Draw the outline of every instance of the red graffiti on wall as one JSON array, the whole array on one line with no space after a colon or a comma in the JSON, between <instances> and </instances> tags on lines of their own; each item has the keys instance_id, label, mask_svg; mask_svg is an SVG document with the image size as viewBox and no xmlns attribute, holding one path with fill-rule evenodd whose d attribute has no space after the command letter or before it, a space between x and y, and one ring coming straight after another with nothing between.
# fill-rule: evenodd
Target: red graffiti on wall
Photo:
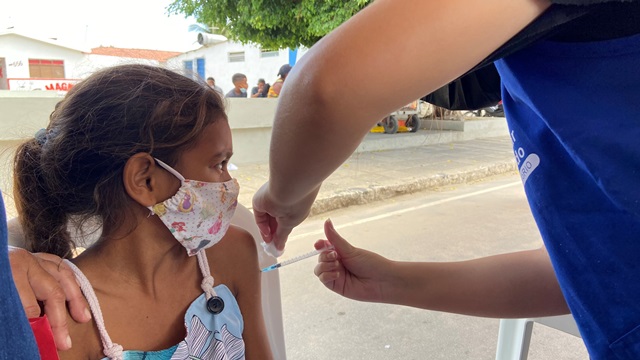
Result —
<instances>
[{"instance_id":1,"label":"red graffiti on wall","mask_svg":"<svg viewBox=\"0 0 640 360\"><path fill-rule=\"evenodd\" d=\"M52 83L48 85L45 85L46 90L52 91L50 90L61 91L67 91L71 89L74 85L73 83L65 82L55 82L57 83Z\"/></svg>"},{"instance_id":2,"label":"red graffiti on wall","mask_svg":"<svg viewBox=\"0 0 640 360\"><path fill-rule=\"evenodd\" d=\"M75 79L43 79L21 78L7 78L8 89L16 91L47 91L66 92L79 82L81 80Z\"/></svg>"}]
</instances>

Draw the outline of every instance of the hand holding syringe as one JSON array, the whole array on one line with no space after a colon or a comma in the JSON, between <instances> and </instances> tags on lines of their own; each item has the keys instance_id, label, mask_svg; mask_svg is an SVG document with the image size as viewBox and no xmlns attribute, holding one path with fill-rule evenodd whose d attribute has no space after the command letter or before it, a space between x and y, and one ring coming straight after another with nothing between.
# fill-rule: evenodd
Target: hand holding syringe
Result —
<instances>
[{"instance_id":1,"label":"hand holding syringe","mask_svg":"<svg viewBox=\"0 0 640 360\"><path fill-rule=\"evenodd\" d=\"M287 260L269 266L262 269L261 272L268 272L282 267L302 260L319 254L325 251L332 250L335 248L332 246L326 247L321 249L315 250L305 254L297 256Z\"/></svg>"}]
</instances>

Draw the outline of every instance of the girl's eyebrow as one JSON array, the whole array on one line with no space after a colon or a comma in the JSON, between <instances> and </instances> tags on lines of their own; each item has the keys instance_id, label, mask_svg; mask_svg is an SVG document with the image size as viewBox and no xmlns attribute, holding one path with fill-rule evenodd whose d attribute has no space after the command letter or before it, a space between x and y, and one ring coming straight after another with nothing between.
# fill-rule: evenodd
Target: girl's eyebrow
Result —
<instances>
[{"instance_id":1,"label":"girl's eyebrow","mask_svg":"<svg viewBox=\"0 0 640 360\"><path fill-rule=\"evenodd\" d=\"M217 153L212 156L212 159L229 158L233 155L233 151L229 150L225 150Z\"/></svg>"}]
</instances>

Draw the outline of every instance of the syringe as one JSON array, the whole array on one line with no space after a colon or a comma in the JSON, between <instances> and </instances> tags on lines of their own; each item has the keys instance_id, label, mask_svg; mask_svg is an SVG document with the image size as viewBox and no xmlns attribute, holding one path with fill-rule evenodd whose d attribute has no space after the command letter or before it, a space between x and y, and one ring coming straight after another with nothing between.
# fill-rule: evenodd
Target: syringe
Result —
<instances>
[{"instance_id":1,"label":"syringe","mask_svg":"<svg viewBox=\"0 0 640 360\"><path fill-rule=\"evenodd\" d=\"M262 269L261 272L268 272L282 267L302 260L319 254L325 251L332 250L335 248L331 246L328 247L312 251L308 253L294 257L290 259L269 266Z\"/></svg>"}]
</instances>

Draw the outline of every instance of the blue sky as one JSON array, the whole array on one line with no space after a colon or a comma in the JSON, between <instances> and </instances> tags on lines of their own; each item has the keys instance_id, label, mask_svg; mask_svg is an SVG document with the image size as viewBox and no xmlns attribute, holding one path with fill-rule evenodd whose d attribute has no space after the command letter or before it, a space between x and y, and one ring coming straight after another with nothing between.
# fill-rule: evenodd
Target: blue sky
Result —
<instances>
[{"instance_id":1,"label":"blue sky","mask_svg":"<svg viewBox=\"0 0 640 360\"><path fill-rule=\"evenodd\" d=\"M193 48L197 38L197 34L188 32L187 26L196 22L192 19L185 19L183 15L168 16L165 9L173 1L169 0L112 0L106 1L76 0L37 0L25 1L11 0L3 3L3 10L0 14L0 32L13 25L15 30L46 38L56 38L65 44L87 49L99 46L111 46L127 48L139 48L178 51L185 51Z\"/></svg>"}]
</instances>

